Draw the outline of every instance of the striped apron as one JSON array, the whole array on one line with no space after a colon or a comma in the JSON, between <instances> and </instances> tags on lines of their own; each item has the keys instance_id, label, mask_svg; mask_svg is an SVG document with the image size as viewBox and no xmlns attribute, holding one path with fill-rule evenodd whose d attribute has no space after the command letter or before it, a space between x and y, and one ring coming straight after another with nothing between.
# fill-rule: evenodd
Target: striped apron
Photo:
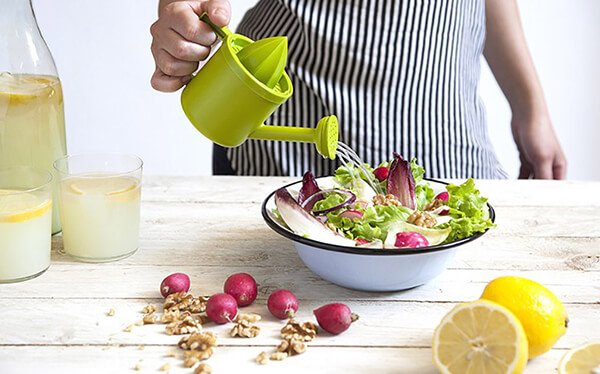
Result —
<instances>
[{"instance_id":1,"label":"striped apron","mask_svg":"<svg viewBox=\"0 0 600 374\"><path fill-rule=\"evenodd\" d=\"M287 70L294 87L294 95L274 113L267 123L274 125L314 127L323 116L336 114L340 123L340 140L352 147L362 159L373 166L390 159L394 150L408 159L416 157L429 176L435 178L506 178L506 174L496 157L487 132L484 107L478 95L480 64L485 38L485 0L260 0L256 6L247 12L237 31L253 39L282 35L288 37L289 49ZM319 176L332 174L338 163L319 156L313 144L254 140L249 140L240 147L227 149L225 153L236 175L300 175L308 169Z\"/></svg>"}]
</instances>

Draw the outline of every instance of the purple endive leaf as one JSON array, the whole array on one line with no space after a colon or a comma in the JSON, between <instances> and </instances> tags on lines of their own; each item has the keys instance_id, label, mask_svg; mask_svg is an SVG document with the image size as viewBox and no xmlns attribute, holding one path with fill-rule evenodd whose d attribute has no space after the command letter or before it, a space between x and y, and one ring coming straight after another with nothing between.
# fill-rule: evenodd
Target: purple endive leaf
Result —
<instances>
[{"instance_id":1,"label":"purple endive leaf","mask_svg":"<svg viewBox=\"0 0 600 374\"><path fill-rule=\"evenodd\" d=\"M399 154L394 152L394 159L390 167L390 170L387 181L387 190L388 194L392 194L402 205L411 209L415 209L416 207L415 182L410 167L410 163L402 158Z\"/></svg>"},{"instance_id":2,"label":"purple endive leaf","mask_svg":"<svg viewBox=\"0 0 600 374\"><path fill-rule=\"evenodd\" d=\"M302 185L298 195L298 203L301 205L310 197L316 193L321 191L318 185L314 176L311 171L307 171L303 176ZM310 207L305 207L306 211L310 211L315 203L323 198L323 195L319 198L314 200Z\"/></svg>"},{"instance_id":3,"label":"purple endive leaf","mask_svg":"<svg viewBox=\"0 0 600 374\"><path fill-rule=\"evenodd\" d=\"M291 230L297 234L318 241L346 246L355 246L354 240L349 239L333 231L326 226L319 220L301 207L295 199L294 199L286 188L281 188L275 192L275 204L279 214Z\"/></svg>"}]
</instances>

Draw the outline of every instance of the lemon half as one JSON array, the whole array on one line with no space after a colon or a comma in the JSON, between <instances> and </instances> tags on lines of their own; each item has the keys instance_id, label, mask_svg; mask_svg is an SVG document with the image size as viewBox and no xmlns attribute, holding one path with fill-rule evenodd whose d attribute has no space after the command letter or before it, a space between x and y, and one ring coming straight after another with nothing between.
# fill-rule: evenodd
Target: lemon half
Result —
<instances>
[{"instance_id":1,"label":"lemon half","mask_svg":"<svg viewBox=\"0 0 600 374\"><path fill-rule=\"evenodd\" d=\"M570 350L564 355L559 364L558 370L559 374L600 374L600 341L598 342L586 343Z\"/></svg>"},{"instance_id":2,"label":"lemon half","mask_svg":"<svg viewBox=\"0 0 600 374\"><path fill-rule=\"evenodd\" d=\"M525 333L518 319L507 309L495 303L484 300L480 300L472 302L459 304L450 311L442 320L435 331L433 339L433 358L434 362L441 373L464 374L511 373L521 373L527 364L528 356L528 345Z\"/></svg>"},{"instance_id":3,"label":"lemon half","mask_svg":"<svg viewBox=\"0 0 600 374\"><path fill-rule=\"evenodd\" d=\"M26 193L14 190L0 190L0 223L14 223L23 222L41 216L50 210L52 206L52 199L43 199L31 193Z\"/></svg>"}]
</instances>

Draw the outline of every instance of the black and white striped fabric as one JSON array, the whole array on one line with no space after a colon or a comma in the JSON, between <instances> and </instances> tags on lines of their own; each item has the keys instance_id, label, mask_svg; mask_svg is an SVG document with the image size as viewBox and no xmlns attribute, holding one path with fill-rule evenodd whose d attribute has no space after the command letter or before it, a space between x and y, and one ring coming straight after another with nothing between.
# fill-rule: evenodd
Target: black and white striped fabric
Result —
<instances>
[{"instance_id":1,"label":"black and white striped fabric","mask_svg":"<svg viewBox=\"0 0 600 374\"><path fill-rule=\"evenodd\" d=\"M485 0L262 0L244 16L237 32L256 40L270 36L283 35L289 38L288 71L294 87L294 95L269 119L268 124L307 127L314 127L322 116L336 114L340 122L340 139L354 149L365 162L376 165L391 158L395 150L408 159L416 157L426 169L429 176L436 178L505 178L506 174L497 159L487 133L485 112L477 91L480 69L480 61L485 39ZM311 144L250 140L239 147L226 150L236 175L300 175L308 169L317 175L331 175L337 164L320 156Z\"/></svg>"}]
</instances>

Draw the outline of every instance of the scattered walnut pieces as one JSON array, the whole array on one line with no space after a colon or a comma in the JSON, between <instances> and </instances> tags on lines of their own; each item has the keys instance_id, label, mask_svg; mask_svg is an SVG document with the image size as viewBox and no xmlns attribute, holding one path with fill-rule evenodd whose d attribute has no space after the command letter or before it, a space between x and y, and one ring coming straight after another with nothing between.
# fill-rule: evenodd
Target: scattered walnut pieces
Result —
<instances>
[{"instance_id":1,"label":"scattered walnut pieces","mask_svg":"<svg viewBox=\"0 0 600 374\"><path fill-rule=\"evenodd\" d=\"M174 321L168 324L165 329L168 335L180 335L193 333L199 331L202 327L201 323L195 318L190 313L182 319Z\"/></svg>"},{"instance_id":2,"label":"scattered walnut pieces","mask_svg":"<svg viewBox=\"0 0 600 374\"><path fill-rule=\"evenodd\" d=\"M109 308L111 309L107 312L107 316L111 316L111 317L115 315L115 309L113 308Z\"/></svg>"},{"instance_id":3,"label":"scattered walnut pieces","mask_svg":"<svg viewBox=\"0 0 600 374\"><path fill-rule=\"evenodd\" d=\"M264 352L259 353L256 358L256 362L261 365L265 365L269 362L268 361L267 353L263 351Z\"/></svg>"},{"instance_id":4,"label":"scattered walnut pieces","mask_svg":"<svg viewBox=\"0 0 600 374\"><path fill-rule=\"evenodd\" d=\"M134 370L139 371L142 369L141 365L138 363L137 363L134 368Z\"/></svg>"},{"instance_id":5,"label":"scattered walnut pieces","mask_svg":"<svg viewBox=\"0 0 600 374\"><path fill-rule=\"evenodd\" d=\"M252 338L257 337L260 331L260 327L244 319L240 319L237 323L231 330L230 335L234 337Z\"/></svg>"},{"instance_id":6,"label":"scattered walnut pieces","mask_svg":"<svg viewBox=\"0 0 600 374\"><path fill-rule=\"evenodd\" d=\"M153 312L144 316L142 320L143 324L155 324L158 318L156 314Z\"/></svg>"},{"instance_id":7,"label":"scattered walnut pieces","mask_svg":"<svg viewBox=\"0 0 600 374\"><path fill-rule=\"evenodd\" d=\"M444 205L444 201L440 199L433 199L433 200L425 205L424 210L427 211L432 211Z\"/></svg>"},{"instance_id":8,"label":"scattered walnut pieces","mask_svg":"<svg viewBox=\"0 0 600 374\"><path fill-rule=\"evenodd\" d=\"M126 332L131 332L133 329L133 324L129 325L123 330Z\"/></svg>"},{"instance_id":9,"label":"scattered walnut pieces","mask_svg":"<svg viewBox=\"0 0 600 374\"><path fill-rule=\"evenodd\" d=\"M288 356L292 356L297 355L302 353L306 351L306 346L303 341L294 339L286 339L279 344L276 349L279 352L285 352Z\"/></svg>"},{"instance_id":10,"label":"scattered walnut pieces","mask_svg":"<svg viewBox=\"0 0 600 374\"><path fill-rule=\"evenodd\" d=\"M177 355L177 351L173 350L170 351L165 354L165 357L176 357Z\"/></svg>"},{"instance_id":11,"label":"scattered walnut pieces","mask_svg":"<svg viewBox=\"0 0 600 374\"><path fill-rule=\"evenodd\" d=\"M143 320L139 320L135 322L135 325L139 326L143 326L144 325L144 321Z\"/></svg>"},{"instance_id":12,"label":"scattered walnut pieces","mask_svg":"<svg viewBox=\"0 0 600 374\"><path fill-rule=\"evenodd\" d=\"M146 314L150 314L156 312L156 307L154 305L150 304L148 305L146 305L142 310L142 312Z\"/></svg>"},{"instance_id":13,"label":"scattered walnut pieces","mask_svg":"<svg viewBox=\"0 0 600 374\"><path fill-rule=\"evenodd\" d=\"M437 223L436 219L430 214L426 212L416 211L407 218L407 222L419 226L429 228L434 227Z\"/></svg>"},{"instance_id":14,"label":"scattered walnut pieces","mask_svg":"<svg viewBox=\"0 0 600 374\"><path fill-rule=\"evenodd\" d=\"M288 354L285 352L275 352L270 355L270 359L276 361L281 361L288 357Z\"/></svg>"},{"instance_id":15,"label":"scattered walnut pieces","mask_svg":"<svg viewBox=\"0 0 600 374\"><path fill-rule=\"evenodd\" d=\"M298 323L294 319L290 319L286 325L281 329L281 335L284 339L289 340L293 339L306 342L311 341L316 337L317 333L317 327L314 323L310 322Z\"/></svg>"},{"instance_id":16,"label":"scattered walnut pieces","mask_svg":"<svg viewBox=\"0 0 600 374\"><path fill-rule=\"evenodd\" d=\"M169 363L167 363L165 364L159 368L160 371L164 371L166 372L170 371L171 367L171 364Z\"/></svg>"},{"instance_id":17,"label":"scattered walnut pieces","mask_svg":"<svg viewBox=\"0 0 600 374\"><path fill-rule=\"evenodd\" d=\"M163 306L165 311L170 310L170 311L179 310L180 312L187 311L191 313L200 313L205 312L206 308L206 304L208 300L208 297L200 296L202 297L194 298L191 294L184 292L177 292L179 293L174 293L168 296L167 297Z\"/></svg>"},{"instance_id":18,"label":"scattered walnut pieces","mask_svg":"<svg viewBox=\"0 0 600 374\"><path fill-rule=\"evenodd\" d=\"M242 313L238 313L238 314L235 320L237 322L243 321L247 321L251 323L255 323L261 320L261 316L257 314L253 313L247 313L249 314Z\"/></svg>"},{"instance_id":19,"label":"scattered walnut pieces","mask_svg":"<svg viewBox=\"0 0 600 374\"><path fill-rule=\"evenodd\" d=\"M212 372L212 371L210 366L206 364L201 364L194 370L194 374L211 374Z\"/></svg>"},{"instance_id":20,"label":"scattered walnut pieces","mask_svg":"<svg viewBox=\"0 0 600 374\"><path fill-rule=\"evenodd\" d=\"M402 204L398 201L394 195L390 194L385 195L381 194L377 194L377 195L373 197L372 201L374 205L393 206L402 206Z\"/></svg>"},{"instance_id":21,"label":"scattered walnut pieces","mask_svg":"<svg viewBox=\"0 0 600 374\"><path fill-rule=\"evenodd\" d=\"M211 332L205 332L201 333L194 333L188 336L182 337L178 343L179 347L185 350L202 350L208 347L212 347L217 345L217 338L215 334Z\"/></svg>"}]
</instances>

